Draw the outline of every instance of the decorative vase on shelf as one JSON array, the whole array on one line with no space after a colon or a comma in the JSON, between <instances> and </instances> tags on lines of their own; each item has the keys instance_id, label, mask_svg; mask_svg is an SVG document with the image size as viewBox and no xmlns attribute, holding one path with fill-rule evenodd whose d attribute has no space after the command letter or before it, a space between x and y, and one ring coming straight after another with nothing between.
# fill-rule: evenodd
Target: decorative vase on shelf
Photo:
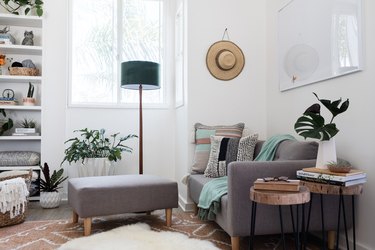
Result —
<instances>
[{"instance_id":1,"label":"decorative vase on shelf","mask_svg":"<svg viewBox=\"0 0 375 250\"><path fill-rule=\"evenodd\" d=\"M34 98L25 97L27 98L23 98L23 105L26 106L35 106L36 102L36 99Z\"/></svg>"},{"instance_id":2,"label":"decorative vase on shelf","mask_svg":"<svg viewBox=\"0 0 375 250\"><path fill-rule=\"evenodd\" d=\"M328 169L327 164L330 162L337 162L335 138L331 138L330 140L326 141L319 141L318 153L317 155L316 168L324 169Z\"/></svg>"}]
</instances>

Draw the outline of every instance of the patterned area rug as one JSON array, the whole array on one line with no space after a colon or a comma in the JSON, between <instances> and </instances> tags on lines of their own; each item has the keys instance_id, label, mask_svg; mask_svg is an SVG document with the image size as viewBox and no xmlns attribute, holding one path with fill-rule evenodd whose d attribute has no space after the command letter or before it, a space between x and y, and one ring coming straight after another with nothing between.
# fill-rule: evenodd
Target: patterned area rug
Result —
<instances>
[{"instance_id":1,"label":"patterned area rug","mask_svg":"<svg viewBox=\"0 0 375 250\"><path fill-rule=\"evenodd\" d=\"M211 241L218 247L225 250L230 250L230 238L215 222L203 222L191 213L178 212L173 214L172 225L170 228L165 226L165 217L163 211L156 211L150 215L140 214L129 214L123 215L102 217L93 219L92 233L97 233L109 230L124 225L132 224L140 222L147 223L154 231L170 231L182 233L192 238ZM77 225L68 220L50 220L48 221L27 221L21 224L3 228L0 228L0 250L18 249L43 250L56 249L64 243L72 239L83 236L83 224L81 219ZM279 235L273 236L257 236L255 242L255 250L261 250L282 249ZM294 249L294 242L290 234L287 238L287 249ZM248 238L241 238L241 249L248 249ZM319 247L310 243L306 249L315 250L321 249Z\"/></svg>"}]
</instances>

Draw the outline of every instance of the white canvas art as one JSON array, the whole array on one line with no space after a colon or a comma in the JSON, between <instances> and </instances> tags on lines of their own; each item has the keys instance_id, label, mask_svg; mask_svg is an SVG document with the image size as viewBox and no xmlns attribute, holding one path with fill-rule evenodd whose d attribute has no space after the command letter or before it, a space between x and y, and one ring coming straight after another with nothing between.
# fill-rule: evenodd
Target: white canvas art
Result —
<instances>
[{"instance_id":1,"label":"white canvas art","mask_svg":"<svg viewBox=\"0 0 375 250\"><path fill-rule=\"evenodd\" d=\"M362 69L362 9L361 0L292 0L284 7L279 11L278 20L279 77L280 89L282 91L331 78L359 71Z\"/></svg>"}]
</instances>

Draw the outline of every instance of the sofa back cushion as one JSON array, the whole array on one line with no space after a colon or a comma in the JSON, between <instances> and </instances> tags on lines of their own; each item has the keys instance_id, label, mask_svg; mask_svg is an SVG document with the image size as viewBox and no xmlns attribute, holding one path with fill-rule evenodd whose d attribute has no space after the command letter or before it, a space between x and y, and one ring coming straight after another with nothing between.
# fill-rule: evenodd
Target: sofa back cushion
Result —
<instances>
[{"instance_id":1,"label":"sofa back cushion","mask_svg":"<svg viewBox=\"0 0 375 250\"><path fill-rule=\"evenodd\" d=\"M280 143L277 149L274 160L276 161L287 160L305 160L316 159L317 157L318 147L318 143L316 142L285 140Z\"/></svg>"}]
</instances>

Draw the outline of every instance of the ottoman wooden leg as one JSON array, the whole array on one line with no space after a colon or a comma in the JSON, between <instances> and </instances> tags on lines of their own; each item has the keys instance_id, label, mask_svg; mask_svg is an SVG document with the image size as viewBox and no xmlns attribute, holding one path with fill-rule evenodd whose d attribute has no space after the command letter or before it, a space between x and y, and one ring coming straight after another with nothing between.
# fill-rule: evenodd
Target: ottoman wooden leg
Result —
<instances>
[{"instance_id":1,"label":"ottoman wooden leg","mask_svg":"<svg viewBox=\"0 0 375 250\"><path fill-rule=\"evenodd\" d=\"M74 210L72 216L72 221L73 223L77 223L78 221L78 215Z\"/></svg>"},{"instance_id":2,"label":"ottoman wooden leg","mask_svg":"<svg viewBox=\"0 0 375 250\"><path fill-rule=\"evenodd\" d=\"M89 236L91 233L91 226L92 218L84 218L84 236Z\"/></svg>"},{"instance_id":3,"label":"ottoman wooden leg","mask_svg":"<svg viewBox=\"0 0 375 250\"><path fill-rule=\"evenodd\" d=\"M231 237L231 249L234 250L240 250L240 237Z\"/></svg>"},{"instance_id":4,"label":"ottoman wooden leg","mask_svg":"<svg viewBox=\"0 0 375 250\"><path fill-rule=\"evenodd\" d=\"M172 216L172 208L168 208L164 211L166 211L166 224L169 228L171 226Z\"/></svg>"}]
</instances>

